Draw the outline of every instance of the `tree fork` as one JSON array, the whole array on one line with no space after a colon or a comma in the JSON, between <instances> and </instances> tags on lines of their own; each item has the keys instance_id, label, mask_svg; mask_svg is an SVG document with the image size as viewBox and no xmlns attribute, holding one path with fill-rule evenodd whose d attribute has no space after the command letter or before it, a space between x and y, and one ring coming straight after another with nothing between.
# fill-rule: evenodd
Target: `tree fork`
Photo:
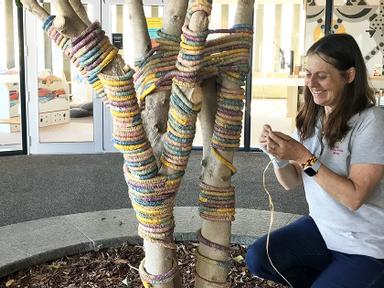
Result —
<instances>
[{"instance_id":1,"label":"tree fork","mask_svg":"<svg viewBox=\"0 0 384 288\"><path fill-rule=\"evenodd\" d=\"M160 91L151 94L146 97L144 110L142 112L143 123L147 134L148 140L151 142L153 151L158 163L161 154L163 150L163 137L166 131L168 115L170 91ZM162 31L167 34L174 36L181 36L181 28L184 23L186 11L188 4L188 0L166 0L164 3L164 14ZM141 59L146 54L137 54L136 60Z\"/></svg>"}]
</instances>

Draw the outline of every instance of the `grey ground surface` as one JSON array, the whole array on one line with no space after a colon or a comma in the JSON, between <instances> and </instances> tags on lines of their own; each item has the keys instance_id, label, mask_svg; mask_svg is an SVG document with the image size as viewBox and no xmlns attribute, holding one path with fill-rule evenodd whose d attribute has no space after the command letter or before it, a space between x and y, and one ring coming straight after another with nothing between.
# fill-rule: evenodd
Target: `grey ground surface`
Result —
<instances>
[{"instance_id":1,"label":"grey ground surface","mask_svg":"<svg viewBox=\"0 0 384 288\"><path fill-rule=\"evenodd\" d=\"M0 157L0 226L54 216L113 209L130 208L126 184L124 180L122 169L123 162L121 154L111 154L83 155L44 155L12 156ZM238 208L248 208L260 210L268 210L268 200L262 184L262 173L268 162L268 158L261 153L236 152L235 163L238 171L233 177L233 183L236 188L236 204ZM270 166L266 179L268 189L272 195L276 211L297 214L307 214L307 207L302 186L287 193L277 182ZM198 199L201 151L193 151L188 166L180 191L178 192L176 206L197 206Z\"/></svg>"},{"instance_id":2,"label":"grey ground surface","mask_svg":"<svg viewBox=\"0 0 384 288\"><path fill-rule=\"evenodd\" d=\"M137 236L137 223L133 210L130 205L122 171L123 160L121 154L99 154L97 155L62 155L16 156L0 157L0 278L11 273L30 266L67 255L119 245L124 242L140 243L141 239ZM266 193L263 188L262 173L268 162L266 155L258 153L237 152L235 162L239 172L233 177L233 183L236 188L236 218L232 227L232 242L246 244L267 233L271 217ZM198 199L201 151L193 151L182 186L177 196L177 201L174 213L176 223L175 240L196 240L196 232L201 226L201 220L198 214ZM284 191L277 183L271 167L267 172L266 185L272 195L276 210L272 230L294 221L307 211L302 187L290 192Z\"/></svg>"}]
</instances>

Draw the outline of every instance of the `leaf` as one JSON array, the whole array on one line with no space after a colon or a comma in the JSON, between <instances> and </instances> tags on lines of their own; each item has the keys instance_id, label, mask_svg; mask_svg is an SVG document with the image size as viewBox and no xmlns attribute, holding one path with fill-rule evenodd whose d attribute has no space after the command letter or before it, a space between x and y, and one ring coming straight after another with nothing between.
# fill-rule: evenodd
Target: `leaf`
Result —
<instances>
[{"instance_id":1,"label":"leaf","mask_svg":"<svg viewBox=\"0 0 384 288\"><path fill-rule=\"evenodd\" d=\"M7 281L5 285L6 287L10 287L17 282L13 279L11 279Z\"/></svg>"},{"instance_id":2,"label":"leaf","mask_svg":"<svg viewBox=\"0 0 384 288\"><path fill-rule=\"evenodd\" d=\"M129 286L128 281L128 280L126 277L122 282L124 285Z\"/></svg>"},{"instance_id":3,"label":"leaf","mask_svg":"<svg viewBox=\"0 0 384 288\"><path fill-rule=\"evenodd\" d=\"M116 264L127 264L130 262L128 260L124 259L115 259L113 262Z\"/></svg>"},{"instance_id":4,"label":"leaf","mask_svg":"<svg viewBox=\"0 0 384 288\"><path fill-rule=\"evenodd\" d=\"M242 255L239 255L235 257L234 256L233 260L239 263L241 263L245 260L244 259Z\"/></svg>"},{"instance_id":5,"label":"leaf","mask_svg":"<svg viewBox=\"0 0 384 288\"><path fill-rule=\"evenodd\" d=\"M18 8L22 8L22 4L20 0L15 0L15 3Z\"/></svg>"}]
</instances>

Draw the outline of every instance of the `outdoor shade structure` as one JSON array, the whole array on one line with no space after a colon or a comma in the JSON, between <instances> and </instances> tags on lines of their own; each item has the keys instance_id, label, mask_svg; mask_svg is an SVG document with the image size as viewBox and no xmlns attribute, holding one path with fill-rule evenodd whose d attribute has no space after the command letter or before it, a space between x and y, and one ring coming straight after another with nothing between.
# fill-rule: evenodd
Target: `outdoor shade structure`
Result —
<instances>
[{"instance_id":1,"label":"outdoor shade structure","mask_svg":"<svg viewBox=\"0 0 384 288\"><path fill-rule=\"evenodd\" d=\"M116 148L124 155L124 175L129 188L129 196L139 224L138 233L144 240L145 257L140 266L140 276L145 287L182 287L178 271L173 233L175 225L173 211L176 195L186 168L194 139L198 116L202 126L204 150L202 162L201 191L199 197L199 212L202 219L202 226L198 233L199 245L196 255L196 287L230 287L226 280L230 265L229 250L231 227L235 212L235 189L231 184L231 176L237 171L232 163L235 150L239 147L244 103L244 83L249 67L249 53L252 42L252 13L254 1L238 1L235 24L231 29L209 30L208 25L213 1L204 0L164 1L164 24L153 48L148 34L142 1L126 1L130 15L125 19L136 33L129 41L134 47L135 67L129 67L118 53L118 49L113 46L98 22L91 23L80 0L52 1L58 15L50 15L35 1L24 0L23 5L43 22L43 30L63 51L99 96L103 97L111 112L113 121L113 141ZM212 40L206 40L210 34L219 34Z\"/></svg>"}]
</instances>

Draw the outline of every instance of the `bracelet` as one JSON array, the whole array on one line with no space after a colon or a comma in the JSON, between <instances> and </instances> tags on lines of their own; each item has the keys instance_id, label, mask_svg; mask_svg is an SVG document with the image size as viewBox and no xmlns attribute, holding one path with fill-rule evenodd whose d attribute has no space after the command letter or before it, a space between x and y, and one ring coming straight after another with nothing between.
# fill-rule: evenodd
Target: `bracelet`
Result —
<instances>
[{"instance_id":1,"label":"bracelet","mask_svg":"<svg viewBox=\"0 0 384 288\"><path fill-rule=\"evenodd\" d=\"M300 164L303 169L309 166L312 166L315 162L319 161L318 160L316 156L313 156L311 157L306 161L305 162Z\"/></svg>"}]
</instances>

